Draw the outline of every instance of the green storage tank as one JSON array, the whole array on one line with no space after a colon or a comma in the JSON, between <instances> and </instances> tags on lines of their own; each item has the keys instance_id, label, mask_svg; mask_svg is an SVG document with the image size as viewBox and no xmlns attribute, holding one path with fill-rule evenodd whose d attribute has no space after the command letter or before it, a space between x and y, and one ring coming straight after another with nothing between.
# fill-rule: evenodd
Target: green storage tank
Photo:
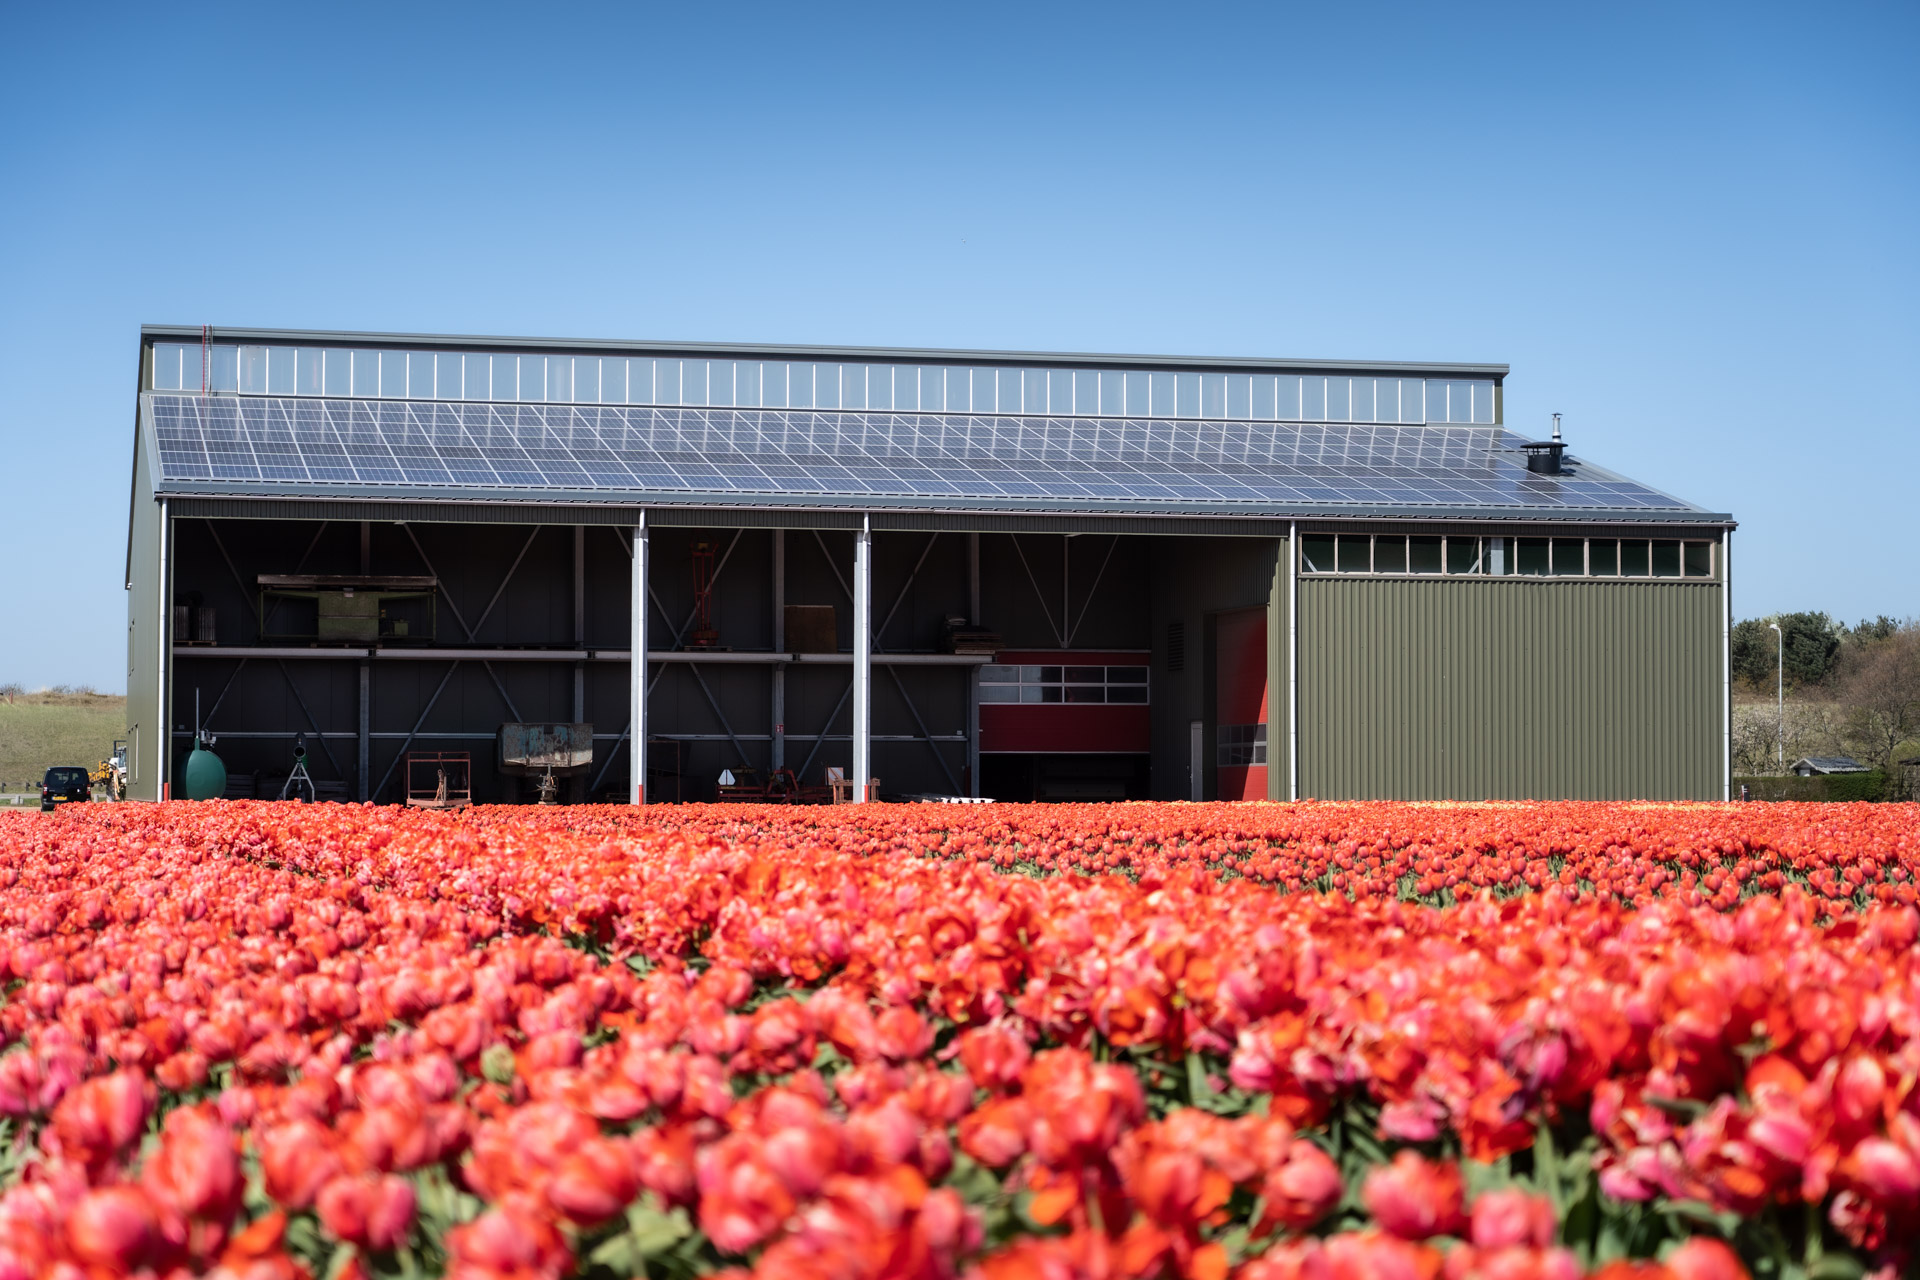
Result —
<instances>
[{"instance_id":1,"label":"green storage tank","mask_svg":"<svg viewBox=\"0 0 1920 1280\"><path fill-rule=\"evenodd\" d=\"M184 783L184 796L190 800L204 800L221 797L226 788L227 772L221 759L201 741L197 741L185 764Z\"/></svg>"}]
</instances>

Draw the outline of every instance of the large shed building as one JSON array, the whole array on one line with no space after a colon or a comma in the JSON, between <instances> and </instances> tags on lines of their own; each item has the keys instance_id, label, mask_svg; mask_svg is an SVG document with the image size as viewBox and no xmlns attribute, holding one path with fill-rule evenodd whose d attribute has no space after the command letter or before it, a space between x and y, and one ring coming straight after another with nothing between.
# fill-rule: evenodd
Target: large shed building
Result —
<instances>
[{"instance_id":1,"label":"large shed building","mask_svg":"<svg viewBox=\"0 0 1920 1280\"><path fill-rule=\"evenodd\" d=\"M499 762L503 724L591 725L592 766L568 780L570 799L712 799L722 778L879 779L873 793L1010 799L1724 798L1729 784L1729 518L1632 482L1571 447L1513 433L1502 418L1504 365L576 341L152 326L142 329L127 555L130 794L175 795L196 727L216 736L235 794L279 794L297 734L323 796L403 800L410 754L467 752L476 801L531 795Z\"/></svg>"}]
</instances>

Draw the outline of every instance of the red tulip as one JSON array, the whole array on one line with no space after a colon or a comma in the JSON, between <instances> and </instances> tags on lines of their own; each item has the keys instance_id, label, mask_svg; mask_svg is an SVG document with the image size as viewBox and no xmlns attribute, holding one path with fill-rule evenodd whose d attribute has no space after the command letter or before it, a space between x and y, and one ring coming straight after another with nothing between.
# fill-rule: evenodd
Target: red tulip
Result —
<instances>
[{"instance_id":1,"label":"red tulip","mask_svg":"<svg viewBox=\"0 0 1920 1280\"><path fill-rule=\"evenodd\" d=\"M66 1223L66 1239L75 1256L85 1264L123 1273L132 1271L157 1239L156 1217L142 1193L131 1187L108 1187L87 1192L71 1210Z\"/></svg>"},{"instance_id":2,"label":"red tulip","mask_svg":"<svg viewBox=\"0 0 1920 1280\"><path fill-rule=\"evenodd\" d=\"M1463 1190L1458 1167L1450 1163L1432 1163L1410 1150L1397 1153L1390 1165L1373 1169L1362 1183L1362 1201L1384 1231L1403 1240L1418 1241L1441 1235L1459 1234L1467 1222L1462 1210Z\"/></svg>"},{"instance_id":3,"label":"red tulip","mask_svg":"<svg viewBox=\"0 0 1920 1280\"><path fill-rule=\"evenodd\" d=\"M415 1198L411 1184L393 1174L366 1174L334 1178L316 1196L316 1209L322 1224L335 1239L379 1251L393 1250L405 1239L414 1218Z\"/></svg>"},{"instance_id":4,"label":"red tulip","mask_svg":"<svg viewBox=\"0 0 1920 1280\"><path fill-rule=\"evenodd\" d=\"M1749 1271L1730 1247L1722 1241L1697 1237L1683 1242L1665 1261L1666 1269L1675 1280L1749 1280Z\"/></svg>"},{"instance_id":5,"label":"red tulip","mask_svg":"<svg viewBox=\"0 0 1920 1280\"><path fill-rule=\"evenodd\" d=\"M1543 1249L1552 1244L1557 1224L1551 1203L1544 1197L1531 1195L1517 1188L1505 1188L1484 1193L1472 1204L1470 1236L1473 1245L1483 1249L1493 1249L1508 1246L1529 1246Z\"/></svg>"},{"instance_id":6,"label":"red tulip","mask_svg":"<svg viewBox=\"0 0 1920 1280\"><path fill-rule=\"evenodd\" d=\"M129 1069L84 1082L67 1094L55 1109L52 1123L53 1135L61 1148L91 1162L104 1160L131 1147L141 1135L153 1103L153 1089L141 1073Z\"/></svg>"},{"instance_id":7,"label":"red tulip","mask_svg":"<svg viewBox=\"0 0 1920 1280\"><path fill-rule=\"evenodd\" d=\"M1313 1143L1303 1139L1289 1143L1283 1163L1268 1173L1262 1186L1267 1221L1295 1230L1301 1230L1320 1222L1337 1206L1344 1192L1341 1176L1332 1159Z\"/></svg>"},{"instance_id":8,"label":"red tulip","mask_svg":"<svg viewBox=\"0 0 1920 1280\"><path fill-rule=\"evenodd\" d=\"M639 1175L629 1148L624 1144L596 1137L585 1142L577 1151L563 1158L546 1187L547 1200L557 1211L572 1222L590 1226L610 1219L625 1209L639 1191Z\"/></svg>"},{"instance_id":9,"label":"red tulip","mask_svg":"<svg viewBox=\"0 0 1920 1280\"><path fill-rule=\"evenodd\" d=\"M159 1147L148 1159L142 1173L142 1184L153 1201L173 1207L182 1214L226 1222L237 1208L243 1182L233 1134L223 1125L189 1109L179 1109L168 1115Z\"/></svg>"},{"instance_id":10,"label":"red tulip","mask_svg":"<svg viewBox=\"0 0 1920 1280\"><path fill-rule=\"evenodd\" d=\"M332 1134L312 1120L300 1119L269 1130L258 1136L257 1141L266 1193L285 1209L299 1211L311 1207L320 1188L344 1172L344 1162L332 1147Z\"/></svg>"}]
</instances>

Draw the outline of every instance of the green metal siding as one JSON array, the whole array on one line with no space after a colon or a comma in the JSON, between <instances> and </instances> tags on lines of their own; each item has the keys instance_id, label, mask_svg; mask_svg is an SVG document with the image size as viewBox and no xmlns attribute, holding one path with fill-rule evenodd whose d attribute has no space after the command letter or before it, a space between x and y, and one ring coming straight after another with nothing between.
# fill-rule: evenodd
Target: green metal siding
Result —
<instances>
[{"instance_id":1,"label":"green metal siding","mask_svg":"<svg viewBox=\"0 0 1920 1280\"><path fill-rule=\"evenodd\" d=\"M1624 582L1302 577L1300 584L1301 783L1303 796L1329 798L1462 799L1719 799L1723 786L1722 661L1722 585L1718 582Z\"/></svg>"},{"instance_id":2,"label":"green metal siding","mask_svg":"<svg viewBox=\"0 0 1920 1280\"><path fill-rule=\"evenodd\" d=\"M158 724L160 699L160 652L165 637L158 629L167 621L163 614L158 576L160 509L151 492L149 460L143 443L136 443L134 489L129 536L129 567L127 651L127 732L129 759L128 794L130 799L153 800L160 799L164 736Z\"/></svg>"}]
</instances>

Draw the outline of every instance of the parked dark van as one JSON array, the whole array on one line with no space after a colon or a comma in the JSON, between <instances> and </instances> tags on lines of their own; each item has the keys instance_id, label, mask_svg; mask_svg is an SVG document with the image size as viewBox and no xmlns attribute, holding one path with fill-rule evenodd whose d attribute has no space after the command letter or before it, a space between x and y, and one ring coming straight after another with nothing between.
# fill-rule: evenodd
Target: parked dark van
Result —
<instances>
[{"instance_id":1,"label":"parked dark van","mask_svg":"<svg viewBox=\"0 0 1920 1280\"><path fill-rule=\"evenodd\" d=\"M42 811L51 811L58 803L72 801L88 801L90 797L90 775L84 767L56 766L46 770L42 784L41 807Z\"/></svg>"}]
</instances>

